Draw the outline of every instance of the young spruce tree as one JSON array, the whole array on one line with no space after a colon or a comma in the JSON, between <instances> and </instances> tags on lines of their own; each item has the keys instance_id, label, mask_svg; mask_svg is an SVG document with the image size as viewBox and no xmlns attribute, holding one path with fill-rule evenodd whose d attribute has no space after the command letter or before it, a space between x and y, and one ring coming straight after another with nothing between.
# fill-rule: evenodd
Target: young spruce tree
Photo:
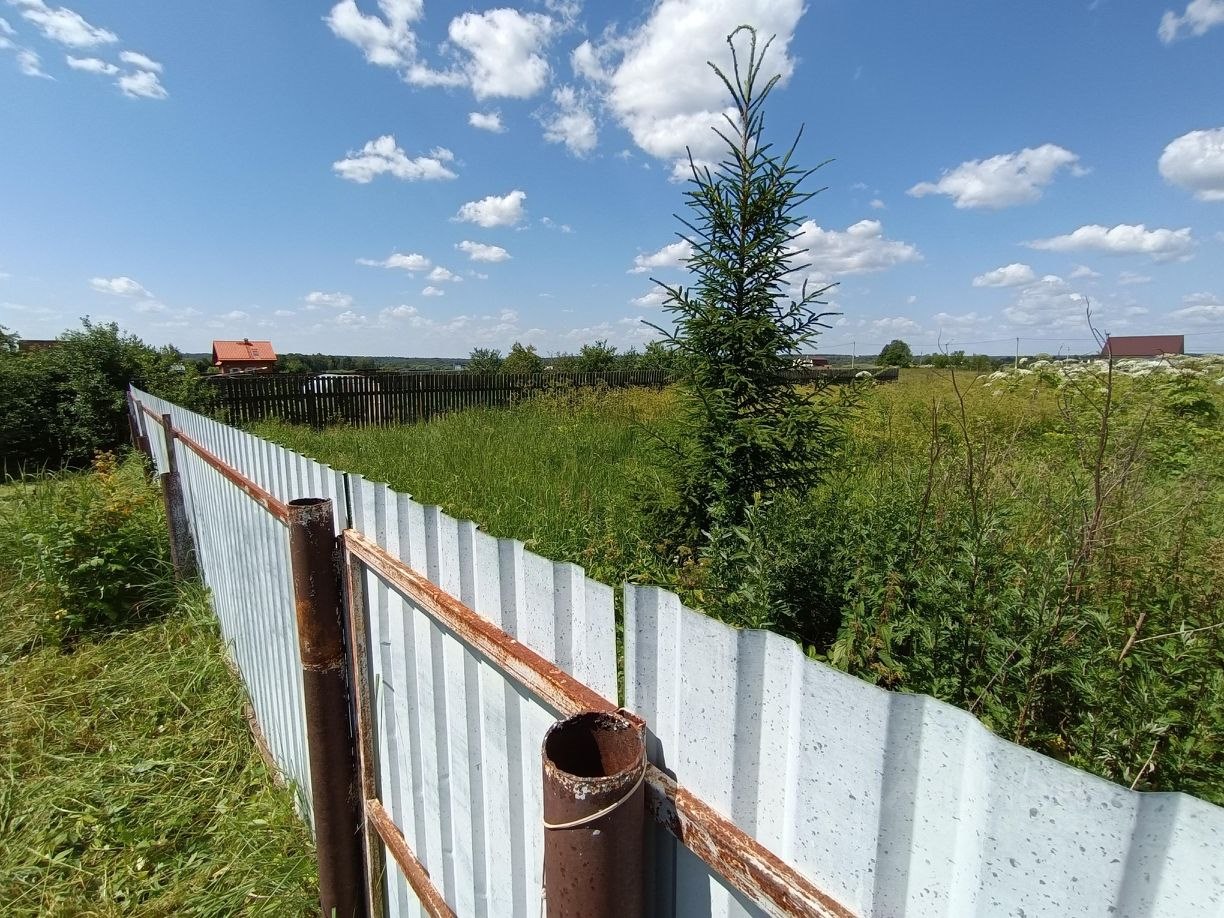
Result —
<instances>
[{"instance_id":1,"label":"young spruce tree","mask_svg":"<svg viewBox=\"0 0 1224 918\"><path fill-rule=\"evenodd\" d=\"M674 317L674 330L659 328L677 355L685 409L678 437L669 452L681 503L679 538L710 548L742 525L752 509L782 492L799 493L814 485L828 466L839 439L835 411L786 377L796 355L819 333L828 314L816 311L831 285L813 289L796 279L806 268L795 247L801 219L797 212L816 192L801 191L801 185L815 170L802 170L791 162L802 131L781 154L763 140L763 105L779 76L762 83L761 67L770 42L758 49L756 30L743 25L728 36L733 67L730 77L713 63L709 64L730 93L735 114L726 117L729 130L714 129L726 144L726 157L714 168L694 162L690 151L691 189L685 193L692 216L678 218L689 232L678 234L692 245L690 286L670 286L655 280L666 292L664 307ZM747 62L741 62L737 40L743 32L748 36Z\"/></svg>"}]
</instances>

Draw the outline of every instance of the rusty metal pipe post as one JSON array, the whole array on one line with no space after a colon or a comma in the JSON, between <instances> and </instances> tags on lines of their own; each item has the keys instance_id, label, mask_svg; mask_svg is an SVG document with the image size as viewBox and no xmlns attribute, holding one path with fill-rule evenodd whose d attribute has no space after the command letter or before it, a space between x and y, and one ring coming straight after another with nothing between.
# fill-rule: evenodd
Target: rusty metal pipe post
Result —
<instances>
[{"instance_id":1,"label":"rusty metal pipe post","mask_svg":"<svg viewBox=\"0 0 1224 918\"><path fill-rule=\"evenodd\" d=\"M322 914L344 918L366 915L361 831L358 806L360 798L347 693L347 657L342 635L342 606L332 500L308 498L291 501L288 506L289 537L297 624L304 689L306 724Z\"/></svg>"},{"instance_id":2,"label":"rusty metal pipe post","mask_svg":"<svg viewBox=\"0 0 1224 918\"><path fill-rule=\"evenodd\" d=\"M544 891L548 918L592 918L638 918L643 915L645 814L643 781L647 764L641 725L619 714L589 711L555 723L546 734L543 745Z\"/></svg>"},{"instance_id":3,"label":"rusty metal pipe post","mask_svg":"<svg viewBox=\"0 0 1224 918\"><path fill-rule=\"evenodd\" d=\"M176 576L180 579L196 578L199 572L193 536L187 514L175 445L175 433L170 414L162 414L162 423L167 460L167 471L160 475L160 480L170 539L171 557Z\"/></svg>"}]
</instances>

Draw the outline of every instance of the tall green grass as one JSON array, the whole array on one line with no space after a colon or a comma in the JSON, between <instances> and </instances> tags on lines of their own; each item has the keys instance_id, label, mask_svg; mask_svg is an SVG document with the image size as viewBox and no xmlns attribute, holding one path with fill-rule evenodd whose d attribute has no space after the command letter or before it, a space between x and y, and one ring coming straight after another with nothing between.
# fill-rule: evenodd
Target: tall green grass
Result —
<instances>
[{"instance_id":1,"label":"tall green grass","mask_svg":"<svg viewBox=\"0 0 1224 918\"><path fill-rule=\"evenodd\" d=\"M244 689L228 669L207 594L198 584L179 589L163 575L164 527L146 508L156 506L156 492L135 458L120 466L104 463L102 470L5 486L0 493L0 689L0 901L5 915L155 916L310 915L317 910L314 856L309 833L294 811L290 790L276 786L254 747L243 715ZM56 540L65 542L68 560L35 556ZM96 616L80 613L77 590L94 593ZM105 519L117 526L111 543L96 524ZM91 587L75 574L82 563L92 572Z\"/></svg>"}]
</instances>

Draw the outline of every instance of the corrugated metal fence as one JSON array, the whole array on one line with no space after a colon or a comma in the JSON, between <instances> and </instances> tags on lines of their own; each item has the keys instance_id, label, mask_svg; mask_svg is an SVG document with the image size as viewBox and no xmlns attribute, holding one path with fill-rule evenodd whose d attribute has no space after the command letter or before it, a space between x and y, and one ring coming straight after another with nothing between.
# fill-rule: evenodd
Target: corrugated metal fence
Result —
<instances>
[{"instance_id":1,"label":"corrugated metal fence","mask_svg":"<svg viewBox=\"0 0 1224 918\"><path fill-rule=\"evenodd\" d=\"M1224 810L1185 795L1132 792L999 739L966 713L926 697L892 694L807 659L793 642L765 632L737 631L688 608L665 590L625 587L624 706L647 722L650 761L850 912L861 915L1224 915ZM516 682L377 571L366 567L353 605L363 616L380 800L449 906L459 915L538 916L542 856L540 746L559 708ZM612 591L572 565L555 563L376 483L367 482L134 390L158 469L165 470L165 439L152 418L167 414L175 428L277 498L331 497L339 528L349 528L614 704L617 699L617 652ZM273 756L309 808L309 778L285 526L217 469L186 448L177 453L203 577ZM688 849L696 843L659 828L654 834L650 909L661 917L765 913ZM390 916L425 913L402 875L389 873L384 902Z\"/></svg>"}]
</instances>

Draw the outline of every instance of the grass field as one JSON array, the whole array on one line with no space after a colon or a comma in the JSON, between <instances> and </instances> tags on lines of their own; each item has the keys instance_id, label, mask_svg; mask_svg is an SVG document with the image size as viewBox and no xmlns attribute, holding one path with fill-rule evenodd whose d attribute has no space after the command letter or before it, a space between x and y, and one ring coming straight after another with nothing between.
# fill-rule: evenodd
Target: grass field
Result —
<instances>
[{"instance_id":1,"label":"grass field","mask_svg":"<svg viewBox=\"0 0 1224 918\"><path fill-rule=\"evenodd\" d=\"M0 489L0 520L7 538L0 550L0 772L0 901L5 915L156 916L310 915L318 910L314 858L309 832L294 812L290 790L275 785L251 742L243 715L244 691L227 668L206 593L199 587L166 591L159 606L120 624L57 643L51 623L58 620L39 579L43 570L28 553L32 537L48 531L47 513L65 513L63 494L97 493L93 477L82 475L32 487L12 485ZM125 468L114 473L115 487L104 495L110 512L126 512L125 494L135 507L156 506L137 496L148 485ZM94 570L94 583L100 587L108 573ZM152 539L164 539L164 532L153 526Z\"/></svg>"},{"instance_id":2,"label":"grass field","mask_svg":"<svg viewBox=\"0 0 1224 918\"><path fill-rule=\"evenodd\" d=\"M264 423L255 432L338 467L361 473L480 524L494 535L520 538L546 557L577 562L602 582L653 582L674 588L692 605L737 624L770 628L799 640L819 659L890 689L927 693L965 708L1007 738L1138 789L1180 789L1224 803L1224 387L1221 366L1085 374L1039 363L1024 372L992 376L906 371L898 384L868 388L845 428L845 447L822 484L807 494L780 498L753 509L734 558L712 558L659 538L657 509L667 506L670 484L654 441L671 430L678 404L675 392L597 393L537 400L506 411L470 411L412 427L320 431Z\"/></svg>"}]
</instances>

